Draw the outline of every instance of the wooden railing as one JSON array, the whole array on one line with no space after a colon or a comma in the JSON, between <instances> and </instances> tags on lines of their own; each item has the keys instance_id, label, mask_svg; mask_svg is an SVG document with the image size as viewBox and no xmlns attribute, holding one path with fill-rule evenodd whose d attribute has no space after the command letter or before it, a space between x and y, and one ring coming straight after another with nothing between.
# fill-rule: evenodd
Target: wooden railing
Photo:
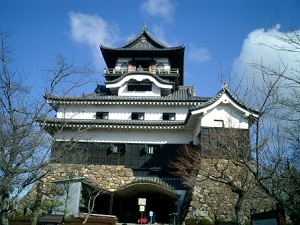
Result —
<instances>
[{"instance_id":1,"label":"wooden railing","mask_svg":"<svg viewBox=\"0 0 300 225\"><path fill-rule=\"evenodd\" d=\"M145 68L127 69L122 69L109 68L104 70L104 75L108 75L123 74L133 72L149 72L154 74L177 75L179 74L179 70L178 68L164 69L153 69Z\"/></svg>"},{"instance_id":2,"label":"wooden railing","mask_svg":"<svg viewBox=\"0 0 300 225\"><path fill-rule=\"evenodd\" d=\"M106 218L116 219L116 216L114 215L98 214L89 214L90 217ZM88 215L88 213L80 213L80 217L83 218L87 217Z\"/></svg>"}]
</instances>

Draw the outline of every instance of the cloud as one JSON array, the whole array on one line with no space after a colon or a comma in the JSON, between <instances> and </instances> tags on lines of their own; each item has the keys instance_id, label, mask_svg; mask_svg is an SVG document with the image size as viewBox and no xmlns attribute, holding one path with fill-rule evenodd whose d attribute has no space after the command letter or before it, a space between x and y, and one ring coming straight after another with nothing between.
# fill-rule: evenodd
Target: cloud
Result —
<instances>
[{"instance_id":1,"label":"cloud","mask_svg":"<svg viewBox=\"0 0 300 225\"><path fill-rule=\"evenodd\" d=\"M141 5L141 11L152 17L165 19L163 20L167 21L172 21L175 11L175 5L169 0L148 0Z\"/></svg>"},{"instance_id":2,"label":"cloud","mask_svg":"<svg viewBox=\"0 0 300 225\"><path fill-rule=\"evenodd\" d=\"M158 25L154 25L152 29L153 35L155 38L164 44L168 46L173 46L173 44L172 44L167 41L165 31L163 27Z\"/></svg>"},{"instance_id":3,"label":"cloud","mask_svg":"<svg viewBox=\"0 0 300 225\"><path fill-rule=\"evenodd\" d=\"M205 48L204 47L200 47L200 48L193 45L192 44L189 50L187 55L187 59L191 62L195 62L200 63L210 60L211 58L209 51Z\"/></svg>"},{"instance_id":4,"label":"cloud","mask_svg":"<svg viewBox=\"0 0 300 225\"><path fill-rule=\"evenodd\" d=\"M281 71L286 67L286 74L293 75L293 72L300 69L299 63L300 57L300 51L296 52L277 49L285 49L296 50L295 47L286 41L283 41L282 39L292 35L296 34L300 36L300 30L295 30L294 34L290 32L284 32L280 31L280 24L275 27L267 30L263 29L257 29L248 34L247 38L244 40L242 48L239 57L234 61L231 73L231 77L233 77L239 82L243 79L242 84L246 86L254 84L259 88L263 82L260 70L255 68L253 65L256 64L258 65L262 63L263 65L273 69L274 70Z\"/></svg>"},{"instance_id":5,"label":"cloud","mask_svg":"<svg viewBox=\"0 0 300 225\"><path fill-rule=\"evenodd\" d=\"M69 17L70 33L71 37L75 42L88 45L94 57L95 62L99 62L101 57L99 51L99 45L102 44L108 46L112 46L119 40L118 29L117 25L107 23L104 19L96 15L91 15L80 13L73 12L69 12ZM95 65L99 66L98 63Z\"/></svg>"}]
</instances>

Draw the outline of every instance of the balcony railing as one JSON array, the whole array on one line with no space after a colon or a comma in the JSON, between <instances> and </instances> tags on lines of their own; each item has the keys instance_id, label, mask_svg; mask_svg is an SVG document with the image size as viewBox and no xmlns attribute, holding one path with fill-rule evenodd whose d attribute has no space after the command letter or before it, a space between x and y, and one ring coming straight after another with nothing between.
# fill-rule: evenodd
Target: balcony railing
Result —
<instances>
[{"instance_id":1,"label":"balcony railing","mask_svg":"<svg viewBox=\"0 0 300 225\"><path fill-rule=\"evenodd\" d=\"M179 70L178 68L164 69L153 69L145 68L127 69L128 68L124 69L125 68L118 69L114 68L110 68L108 69L104 69L104 75L115 75L128 73L133 72L148 72L159 75L179 75Z\"/></svg>"}]
</instances>

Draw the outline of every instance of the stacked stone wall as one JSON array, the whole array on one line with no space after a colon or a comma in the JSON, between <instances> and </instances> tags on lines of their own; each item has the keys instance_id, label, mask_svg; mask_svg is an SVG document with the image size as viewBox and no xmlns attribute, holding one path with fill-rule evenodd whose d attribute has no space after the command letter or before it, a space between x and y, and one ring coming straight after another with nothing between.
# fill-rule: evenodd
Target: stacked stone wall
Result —
<instances>
[{"instance_id":1,"label":"stacked stone wall","mask_svg":"<svg viewBox=\"0 0 300 225\"><path fill-rule=\"evenodd\" d=\"M187 214L185 218L192 217L199 220L203 218L209 218L213 221L219 220L228 221L235 221L235 212L234 208L237 200L237 194L233 193L228 186L221 183L212 181L208 179L202 179L202 181L192 188L188 193L187 199L192 201L186 201ZM86 177L97 183L103 188L110 191L113 191L131 182L134 178L132 169L121 166L95 165L71 164L67 165L63 164L51 164L46 175L43 179L45 184L45 189L47 189L47 185L59 180ZM275 203L263 195L261 191L257 191L257 189L253 189L253 191L248 193L245 202L245 219L249 219L251 209L255 209L258 211L262 211L270 209ZM35 195L35 187L33 190L26 198L28 203L33 200ZM230 170L234 177L233 167ZM209 165L205 164L206 168L208 169ZM201 179L201 176L197 177Z\"/></svg>"},{"instance_id":2,"label":"stacked stone wall","mask_svg":"<svg viewBox=\"0 0 300 225\"><path fill-rule=\"evenodd\" d=\"M232 163L228 160L220 159L208 159L206 160L202 160L201 164L202 168L197 177L198 180L196 185L192 188L191 197L191 201L187 217L192 217L198 220L203 218L207 218L213 221L219 220L224 221L235 221L235 206L238 198L238 194L234 193L231 189L229 185L216 181L218 176L229 176L235 185L248 190L244 194L245 199L244 202L244 218L249 221L250 213L253 210L260 212L272 209L275 205L275 201L269 198L255 183L255 179L249 173L249 182L243 187L244 183L240 181L245 177L241 168ZM221 169L218 171L223 171L223 174L216 171L216 168Z\"/></svg>"},{"instance_id":3,"label":"stacked stone wall","mask_svg":"<svg viewBox=\"0 0 300 225\"><path fill-rule=\"evenodd\" d=\"M49 170L46 177L45 176L45 181L55 181L65 179L70 179L74 178L85 177L90 179L98 184L103 188L111 191L119 188L131 182L133 178L133 173L132 169L121 166L97 165L70 164L67 165L63 164L51 164Z\"/></svg>"}]
</instances>

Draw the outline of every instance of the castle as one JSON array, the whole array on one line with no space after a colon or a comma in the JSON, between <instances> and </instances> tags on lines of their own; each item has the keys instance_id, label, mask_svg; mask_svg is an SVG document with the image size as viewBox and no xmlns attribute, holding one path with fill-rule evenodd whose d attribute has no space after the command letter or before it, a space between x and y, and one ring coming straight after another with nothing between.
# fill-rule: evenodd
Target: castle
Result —
<instances>
[{"instance_id":1,"label":"castle","mask_svg":"<svg viewBox=\"0 0 300 225\"><path fill-rule=\"evenodd\" d=\"M69 214L77 216L81 213L87 211L87 194L83 192L88 187L101 188L102 194L96 198L93 213L117 216L120 222L137 222L141 212L151 211L155 213L155 221L162 223L169 223L170 217L175 216L174 221L180 222L184 208L188 208L189 204L187 200L188 187L184 184L180 178L173 175L169 162L176 159L179 147L183 145L198 146L200 141L212 146L217 145L212 131L215 127L220 129L231 128L247 132L250 125L250 118L254 112L250 110L234 97L225 84L214 97L200 97L196 95L194 87L184 85L184 58L185 46L171 47L166 46L149 33L145 25L139 34L121 47L114 48L101 45L100 49L107 66L102 73L106 80L105 85L98 85L93 93L80 96L59 96L45 95L46 100L56 111L56 117L47 118L44 128L53 136L55 141L52 148L52 155L53 159L64 148L64 155L55 161L48 180L59 183L67 180L72 181L68 187L68 203L65 207ZM207 148L199 146L199 150L209 156L215 154ZM145 208L140 210L138 203L139 199L146 199Z\"/></svg>"}]
</instances>

